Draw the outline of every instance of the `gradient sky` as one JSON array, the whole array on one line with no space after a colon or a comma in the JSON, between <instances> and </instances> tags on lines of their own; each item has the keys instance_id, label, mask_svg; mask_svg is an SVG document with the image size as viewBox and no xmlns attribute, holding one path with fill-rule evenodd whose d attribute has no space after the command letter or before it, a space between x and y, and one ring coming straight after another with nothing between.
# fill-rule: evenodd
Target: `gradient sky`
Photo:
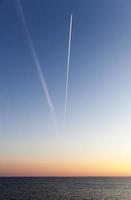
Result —
<instances>
[{"instance_id":1,"label":"gradient sky","mask_svg":"<svg viewBox=\"0 0 131 200\"><path fill-rule=\"evenodd\" d=\"M29 48L27 39L16 4L15 0L0 0L0 176L85 176L114 175L118 176L131 175L131 0L125 0L33 0L21 0L22 5L30 32L47 82L50 94L56 109L59 126L59 133L55 132L43 89ZM64 98L65 92L66 70L70 14L73 13L73 24L69 84L66 127L63 129Z\"/></svg>"}]
</instances>

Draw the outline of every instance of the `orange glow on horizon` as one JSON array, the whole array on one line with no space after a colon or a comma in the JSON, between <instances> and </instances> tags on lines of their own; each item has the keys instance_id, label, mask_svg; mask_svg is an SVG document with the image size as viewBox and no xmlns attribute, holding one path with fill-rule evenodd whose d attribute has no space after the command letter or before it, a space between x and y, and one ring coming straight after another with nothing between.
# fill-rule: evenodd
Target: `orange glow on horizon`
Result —
<instances>
[{"instance_id":1,"label":"orange glow on horizon","mask_svg":"<svg viewBox=\"0 0 131 200\"><path fill-rule=\"evenodd\" d=\"M18 162L20 163L13 162L11 163L7 162L0 165L0 176L131 176L131 162L129 163L123 163L125 164L120 163L106 162L107 163L102 162L98 163L90 163L86 164L80 163L73 163L59 162L55 163L53 162L47 163L31 162L26 163Z\"/></svg>"}]
</instances>

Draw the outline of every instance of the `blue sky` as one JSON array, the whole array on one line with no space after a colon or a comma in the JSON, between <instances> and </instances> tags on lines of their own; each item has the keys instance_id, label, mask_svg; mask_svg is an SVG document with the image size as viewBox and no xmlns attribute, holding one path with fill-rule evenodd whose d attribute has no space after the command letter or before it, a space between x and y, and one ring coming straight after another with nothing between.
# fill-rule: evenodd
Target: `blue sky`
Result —
<instances>
[{"instance_id":1,"label":"blue sky","mask_svg":"<svg viewBox=\"0 0 131 200\"><path fill-rule=\"evenodd\" d=\"M35 1L29 0L20 0L37 54L44 72L50 94L56 110L60 129L59 133L55 133L47 103L32 56L16 4L15 0L1 0L0 3L0 104L0 153L1 151L0 160L2 164L14 160L25 160L39 158L44 161L55 159L57 157L59 161L64 154L68 162L72 158L78 155L90 163L92 157L95 161L99 156L103 161L108 155L111 160L118 157L123 153L124 159L128 153L127 161L131 154L131 150L129 142L131 138L130 134L131 128L130 124L131 116L131 38L131 4L130 0L70 0L39 0ZM66 129L62 129L63 121L64 103L68 42L70 13L73 13L73 21L69 83ZM0 174L7 174L0 169Z\"/></svg>"}]
</instances>

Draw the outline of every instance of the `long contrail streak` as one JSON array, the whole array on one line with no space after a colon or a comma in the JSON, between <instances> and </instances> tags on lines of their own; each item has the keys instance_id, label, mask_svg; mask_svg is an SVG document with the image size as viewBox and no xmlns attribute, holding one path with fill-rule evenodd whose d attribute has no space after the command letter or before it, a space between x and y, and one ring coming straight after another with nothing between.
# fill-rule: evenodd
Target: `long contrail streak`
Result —
<instances>
[{"instance_id":1,"label":"long contrail streak","mask_svg":"<svg viewBox=\"0 0 131 200\"><path fill-rule=\"evenodd\" d=\"M66 77L66 85L65 94L65 98L64 113L64 124L65 126L66 119L67 105L68 95L68 91L69 77L70 63L70 57L71 47L72 33L72 22L73 18L71 13L70 20L70 24L69 35L68 50L67 66Z\"/></svg>"},{"instance_id":2,"label":"long contrail streak","mask_svg":"<svg viewBox=\"0 0 131 200\"><path fill-rule=\"evenodd\" d=\"M29 45L34 61L35 65L37 69L40 80L45 94L49 109L51 113L52 119L53 117L53 122L55 126L56 130L57 128L57 122L55 109L50 96L46 82L44 75L42 71L40 63L34 46L31 36L29 29L28 29L24 13L23 9L19 0L16 0L17 5L21 18L23 24L27 37Z\"/></svg>"}]
</instances>

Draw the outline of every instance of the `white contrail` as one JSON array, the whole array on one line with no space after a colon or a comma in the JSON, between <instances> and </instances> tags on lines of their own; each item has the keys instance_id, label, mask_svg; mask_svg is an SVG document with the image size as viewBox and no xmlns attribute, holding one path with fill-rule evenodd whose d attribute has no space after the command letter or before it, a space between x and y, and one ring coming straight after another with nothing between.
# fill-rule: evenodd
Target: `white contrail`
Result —
<instances>
[{"instance_id":1,"label":"white contrail","mask_svg":"<svg viewBox=\"0 0 131 200\"><path fill-rule=\"evenodd\" d=\"M57 122L55 109L50 96L46 82L44 75L42 71L40 63L34 46L31 36L30 32L27 26L25 17L22 6L21 5L20 0L16 0L17 5L21 18L23 24L27 37L30 49L36 66L40 79L45 94L49 109L51 113L52 119L53 117L53 122L55 126L55 127L57 131Z\"/></svg>"},{"instance_id":2,"label":"white contrail","mask_svg":"<svg viewBox=\"0 0 131 200\"><path fill-rule=\"evenodd\" d=\"M66 85L65 94L65 98L64 113L64 126L65 124L66 119L67 105L68 95L68 91L69 77L70 63L70 57L71 47L72 33L72 22L73 18L71 13L70 20L70 24L69 35L68 50L67 66L66 79Z\"/></svg>"}]
</instances>

